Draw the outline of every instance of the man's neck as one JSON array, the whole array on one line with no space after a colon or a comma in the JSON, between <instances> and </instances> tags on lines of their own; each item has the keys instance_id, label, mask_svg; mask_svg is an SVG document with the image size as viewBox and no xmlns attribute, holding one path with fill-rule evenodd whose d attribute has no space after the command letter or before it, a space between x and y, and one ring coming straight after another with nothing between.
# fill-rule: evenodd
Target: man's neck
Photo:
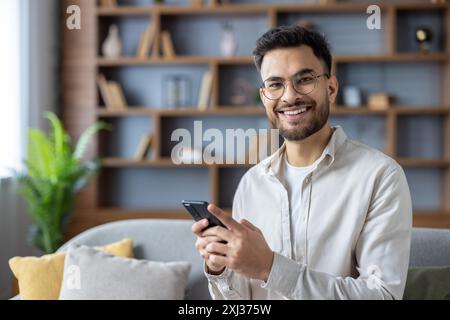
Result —
<instances>
[{"instance_id":1,"label":"man's neck","mask_svg":"<svg viewBox=\"0 0 450 320\"><path fill-rule=\"evenodd\" d=\"M304 167L312 164L320 157L328 143L333 133L332 129L327 123L323 128L314 134L305 139L301 141L286 141L286 154L288 163L293 166Z\"/></svg>"}]
</instances>

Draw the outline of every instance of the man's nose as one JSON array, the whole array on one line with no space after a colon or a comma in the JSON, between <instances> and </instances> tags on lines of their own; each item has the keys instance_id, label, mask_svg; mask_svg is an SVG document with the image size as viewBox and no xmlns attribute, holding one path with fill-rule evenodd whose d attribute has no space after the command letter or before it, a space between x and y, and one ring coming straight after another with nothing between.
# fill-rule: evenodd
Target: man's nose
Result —
<instances>
[{"instance_id":1,"label":"man's nose","mask_svg":"<svg viewBox=\"0 0 450 320\"><path fill-rule=\"evenodd\" d=\"M298 99L298 98L305 96L299 93L293 88L292 83L290 83L290 82L286 84L284 92L281 98L281 100L283 103L294 104Z\"/></svg>"}]
</instances>

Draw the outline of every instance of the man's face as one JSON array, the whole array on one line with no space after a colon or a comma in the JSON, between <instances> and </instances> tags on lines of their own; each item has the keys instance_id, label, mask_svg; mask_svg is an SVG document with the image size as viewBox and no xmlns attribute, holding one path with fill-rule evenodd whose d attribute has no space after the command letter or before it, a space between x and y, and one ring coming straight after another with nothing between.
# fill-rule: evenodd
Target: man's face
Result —
<instances>
[{"instance_id":1,"label":"man's face","mask_svg":"<svg viewBox=\"0 0 450 320\"><path fill-rule=\"evenodd\" d=\"M284 83L286 87L282 96L277 100L270 100L263 94L263 90L260 88L260 95L266 109L266 113L273 128L278 128L282 136L289 141L300 141L319 131L328 121L330 103L334 103L337 94L338 84L334 76L329 79L324 75L316 79L314 90L307 94L302 94L295 91L290 80L292 78L298 78L303 74L311 74L318 76L328 72L324 67L320 60L315 56L311 48L303 45L298 47L288 48L282 48L269 51L264 57L261 67L261 74L263 81L270 79L275 81ZM297 113L297 111L307 108L305 112Z\"/></svg>"}]
</instances>

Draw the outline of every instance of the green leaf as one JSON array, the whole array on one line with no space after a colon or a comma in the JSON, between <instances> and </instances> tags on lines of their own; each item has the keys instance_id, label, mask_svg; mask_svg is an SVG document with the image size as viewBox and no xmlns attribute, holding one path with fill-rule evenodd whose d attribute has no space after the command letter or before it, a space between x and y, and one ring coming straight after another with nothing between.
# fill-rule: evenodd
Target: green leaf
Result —
<instances>
[{"instance_id":1,"label":"green leaf","mask_svg":"<svg viewBox=\"0 0 450 320\"><path fill-rule=\"evenodd\" d=\"M83 156L87 148L89 141L94 134L98 131L103 129L107 130L111 130L111 125L103 122L97 122L92 125L85 130L80 137L76 146L74 154L74 158L78 160L80 160Z\"/></svg>"},{"instance_id":2,"label":"green leaf","mask_svg":"<svg viewBox=\"0 0 450 320\"><path fill-rule=\"evenodd\" d=\"M44 133L38 130L34 129L29 129L28 154L28 158L26 162L33 163L34 169L34 175L42 177L47 177L53 179L55 178L55 172L53 152L53 148L50 142Z\"/></svg>"},{"instance_id":3,"label":"green leaf","mask_svg":"<svg viewBox=\"0 0 450 320\"><path fill-rule=\"evenodd\" d=\"M46 112L45 114L46 118L50 121L53 129L53 133L54 151L56 155L59 155L64 153L64 147L65 133L61 122L55 114L51 112Z\"/></svg>"}]
</instances>

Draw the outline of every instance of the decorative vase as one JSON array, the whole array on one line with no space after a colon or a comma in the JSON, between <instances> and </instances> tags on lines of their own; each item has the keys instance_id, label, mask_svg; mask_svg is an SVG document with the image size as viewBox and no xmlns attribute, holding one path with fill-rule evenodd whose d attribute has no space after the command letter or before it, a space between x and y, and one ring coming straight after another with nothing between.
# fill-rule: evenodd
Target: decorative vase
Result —
<instances>
[{"instance_id":1,"label":"decorative vase","mask_svg":"<svg viewBox=\"0 0 450 320\"><path fill-rule=\"evenodd\" d=\"M222 33L221 48L221 52L223 56L228 57L233 56L235 53L237 48L237 44L234 32L230 29L229 28L225 28L223 34Z\"/></svg>"},{"instance_id":2,"label":"decorative vase","mask_svg":"<svg viewBox=\"0 0 450 320\"><path fill-rule=\"evenodd\" d=\"M344 106L352 108L356 108L361 106L361 95L360 91L357 87L353 86L345 86L343 92Z\"/></svg>"},{"instance_id":3,"label":"decorative vase","mask_svg":"<svg viewBox=\"0 0 450 320\"><path fill-rule=\"evenodd\" d=\"M121 56L122 52L122 44L120 39L119 32L117 25L111 25L109 29L109 31L108 35L103 44L102 49L103 56L107 58L116 58Z\"/></svg>"}]
</instances>

